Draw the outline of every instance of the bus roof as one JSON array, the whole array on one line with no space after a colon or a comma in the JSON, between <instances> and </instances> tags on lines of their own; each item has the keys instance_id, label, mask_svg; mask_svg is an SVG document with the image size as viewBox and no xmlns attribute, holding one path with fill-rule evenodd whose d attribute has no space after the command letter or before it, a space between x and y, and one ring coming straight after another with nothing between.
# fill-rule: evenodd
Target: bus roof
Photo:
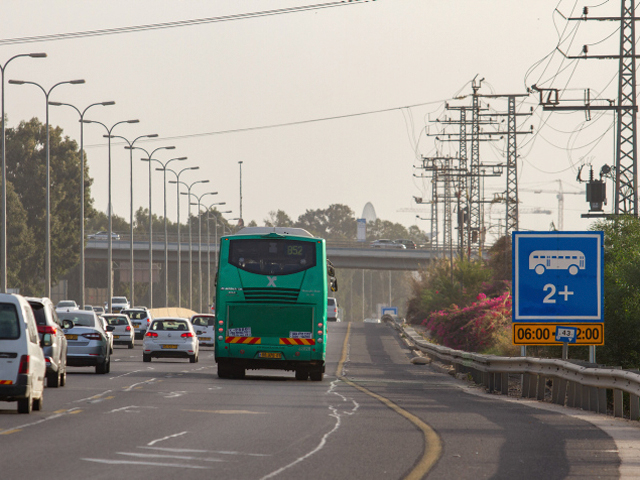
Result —
<instances>
[{"instance_id":1,"label":"bus roof","mask_svg":"<svg viewBox=\"0 0 640 480\"><path fill-rule=\"evenodd\" d=\"M281 235L290 235L299 236L314 237L307 230L300 228L278 227L244 227L235 234L238 235L266 235L274 233Z\"/></svg>"}]
</instances>

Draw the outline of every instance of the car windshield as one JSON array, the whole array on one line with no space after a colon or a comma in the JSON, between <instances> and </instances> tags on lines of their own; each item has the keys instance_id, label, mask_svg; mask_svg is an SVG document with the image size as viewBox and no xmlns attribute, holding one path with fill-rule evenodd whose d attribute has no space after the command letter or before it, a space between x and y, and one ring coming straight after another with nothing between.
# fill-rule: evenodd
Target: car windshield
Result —
<instances>
[{"instance_id":1,"label":"car windshield","mask_svg":"<svg viewBox=\"0 0 640 480\"><path fill-rule=\"evenodd\" d=\"M186 321L176 320L161 320L159 321L154 321L151 327L151 331L185 331L189 330L188 325Z\"/></svg>"},{"instance_id":2,"label":"car windshield","mask_svg":"<svg viewBox=\"0 0 640 480\"><path fill-rule=\"evenodd\" d=\"M73 311L71 312L63 312L58 315L60 320L72 320L75 326L96 327L96 321L97 317L93 313L86 311Z\"/></svg>"},{"instance_id":3,"label":"car windshield","mask_svg":"<svg viewBox=\"0 0 640 480\"><path fill-rule=\"evenodd\" d=\"M109 325L129 325L125 316L119 315L121 316L106 316L104 317L107 321Z\"/></svg>"},{"instance_id":4,"label":"car windshield","mask_svg":"<svg viewBox=\"0 0 640 480\"><path fill-rule=\"evenodd\" d=\"M18 339L20 335L19 319L15 305L8 303L0 304L0 340L11 340Z\"/></svg>"},{"instance_id":5,"label":"car windshield","mask_svg":"<svg viewBox=\"0 0 640 480\"><path fill-rule=\"evenodd\" d=\"M198 326L205 327L211 325L215 325L215 318L207 316L199 316L197 317L193 317L192 319L192 323L194 326Z\"/></svg>"}]
</instances>

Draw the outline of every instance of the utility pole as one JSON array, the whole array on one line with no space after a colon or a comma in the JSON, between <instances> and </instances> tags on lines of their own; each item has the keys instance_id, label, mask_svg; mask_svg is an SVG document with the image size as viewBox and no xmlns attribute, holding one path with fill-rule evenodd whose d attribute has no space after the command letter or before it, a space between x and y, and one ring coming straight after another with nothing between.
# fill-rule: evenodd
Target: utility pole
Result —
<instances>
[{"instance_id":1,"label":"utility pole","mask_svg":"<svg viewBox=\"0 0 640 480\"><path fill-rule=\"evenodd\" d=\"M638 217L637 142L637 120L636 75L635 22L640 19L635 16L635 0L621 0L621 17L588 17L588 7L584 8L582 17L569 18L570 21L613 21L620 22L620 46L619 55L588 55L588 47L584 45L580 56L569 56L560 51L567 59L615 59L619 60L618 81L618 94L617 105L610 101L610 105L592 105L588 95L585 95L584 106L560 105L558 89L539 88L534 84L531 89L540 92L540 103L544 110L557 111L585 111L588 120L590 110L610 110L616 113L616 141L614 215L626 214Z\"/></svg>"}]
</instances>

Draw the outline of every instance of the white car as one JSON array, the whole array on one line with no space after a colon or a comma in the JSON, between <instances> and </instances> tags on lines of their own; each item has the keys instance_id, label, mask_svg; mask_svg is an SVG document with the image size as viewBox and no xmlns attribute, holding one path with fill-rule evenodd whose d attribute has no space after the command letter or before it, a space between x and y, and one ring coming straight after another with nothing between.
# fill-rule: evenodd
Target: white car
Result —
<instances>
[{"instance_id":1,"label":"white car","mask_svg":"<svg viewBox=\"0 0 640 480\"><path fill-rule=\"evenodd\" d=\"M108 240L109 236L108 232L106 231L100 231L93 234L88 235L88 239L97 240ZM112 240L120 240L120 235L112 231L111 236Z\"/></svg>"},{"instance_id":2,"label":"white car","mask_svg":"<svg viewBox=\"0 0 640 480\"><path fill-rule=\"evenodd\" d=\"M129 349L133 349L135 344L135 331L129 317L125 314L105 314L101 316L107 321L107 328L113 335L113 344L123 344L127 345Z\"/></svg>"},{"instance_id":3,"label":"white car","mask_svg":"<svg viewBox=\"0 0 640 480\"><path fill-rule=\"evenodd\" d=\"M211 314L198 314L191 317L191 322L196 332L200 345L205 346L214 346L215 326L215 315Z\"/></svg>"},{"instance_id":4,"label":"white car","mask_svg":"<svg viewBox=\"0 0 640 480\"><path fill-rule=\"evenodd\" d=\"M376 318L365 318L364 321L364 323L381 323L380 319Z\"/></svg>"},{"instance_id":5,"label":"white car","mask_svg":"<svg viewBox=\"0 0 640 480\"><path fill-rule=\"evenodd\" d=\"M198 362L199 354L199 343L193 326L188 318L172 317L164 317L154 319L146 333L143 340L143 362L151 362L151 358L189 358L190 362L194 363Z\"/></svg>"},{"instance_id":6,"label":"white car","mask_svg":"<svg viewBox=\"0 0 640 480\"><path fill-rule=\"evenodd\" d=\"M57 304L55 308L56 312L65 312L71 310L78 310L79 306L77 304L74 300L62 300L57 303Z\"/></svg>"},{"instance_id":7,"label":"white car","mask_svg":"<svg viewBox=\"0 0 640 480\"><path fill-rule=\"evenodd\" d=\"M41 410L43 404L44 382L46 370L45 358L39 340L37 325L32 308L23 296L10 294L0 294L0 401L18 401L17 412L27 414L33 410Z\"/></svg>"},{"instance_id":8,"label":"white car","mask_svg":"<svg viewBox=\"0 0 640 480\"><path fill-rule=\"evenodd\" d=\"M130 304L127 298L123 296L114 296L111 300L111 313L120 313L122 310L130 308Z\"/></svg>"}]
</instances>

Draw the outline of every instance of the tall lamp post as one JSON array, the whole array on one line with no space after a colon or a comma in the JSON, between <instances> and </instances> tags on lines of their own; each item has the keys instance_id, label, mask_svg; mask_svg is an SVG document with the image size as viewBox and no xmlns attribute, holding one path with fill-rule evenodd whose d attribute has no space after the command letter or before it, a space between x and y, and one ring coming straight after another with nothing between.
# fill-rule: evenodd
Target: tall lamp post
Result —
<instances>
[{"instance_id":1,"label":"tall lamp post","mask_svg":"<svg viewBox=\"0 0 640 480\"><path fill-rule=\"evenodd\" d=\"M81 166L80 208L80 244L81 248L80 253L81 282L80 293L80 304L83 308L86 303L85 300L85 218L84 214L85 206L85 164L83 138L84 125L83 121L85 113L93 106L108 106L115 105L115 101L100 102L91 104L82 111L72 104L50 101L48 105L57 106L68 106L72 108L79 114L80 132L80 162Z\"/></svg>"},{"instance_id":2,"label":"tall lamp post","mask_svg":"<svg viewBox=\"0 0 640 480\"><path fill-rule=\"evenodd\" d=\"M1 214L2 218L0 238L0 256L2 257L0 269L1 269L0 280L0 292L7 293L7 220L6 165L5 112L4 78L5 70L8 64L13 60L20 57L44 58L48 55L45 53L30 53L28 54L21 54L15 55L5 62L4 65L0 65L1 86L1 100L2 144L2 183L1 204L2 202Z\"/></svg>"},{"instance_id":3,"label":"tall lamp post","mask_svg":"<svg viewBox=\"0 0 640 480\"><path fill-rule=\"evenodd\" d=\"M152 187L151 164L149 160L149 308L153 308L153 253L152 234L153 230L152 207ZM162 149L170 150L177 148L174 146L166 146L155 148L150 154L145 148L132 146L131 149L138 149L146 153L148 159L152 159L155 152Z\"/></svg>"},{"instance_id":4,"label":"tall lamp post","mask_svg":"<svg viewBox=\"0 0 640 480\"><path fill-rule=\"evenodd\" d=\"M133 219L133 148L132 148L137 141L142 138L157 138L159 134L149 134L145 135L139 136L130 142L128 139L122 136L112 135L111 138L119 138L125 141L128 145L124 148L129 150L130 154L130 275L129 284L130 305L133 306L135 301L134 288L135 284L134 273L134 253L133 238L134 234Z\"/></svg>"},{"instance_id":5,"label":"tall lamp post","mask_svg":"<svg viewBox=\"0 0 640 480\"><path fill-rule=\"evenodd\" d=\"M211 255L210 232L209 221L210 219L211 207L219 205L226 205L226 202L212 203L207 209L207 257L207 285L208 299L212 299L211 288ZM214 216L215 223L214 238L217 244L217 216ZM231 210L223 212L217 212L218 214L231 213Z\"/></svg>"},{"instance_id":6,"label":"tall lamp post","mask_svg":"<svg viewBox=\"0 0 640 480\"><path fill-rule=\"evenodd\" d=\"M127 124L139 123L138 119L119 121L117 122L110 127L101 122L93 120L82 120L83 123L93 123L98 124L104 127L108 134L103 136L108 138L108 289L107 294L108 298L107 303L108 312L112 312L113 282L113 267L112 238L112 218L113 214L112 209L112 173L111 150L111 144L112 132L115 127L120 124L129 123Z\"/></svg>"},{"instance_id":7,"label":"tall lamp post","mask_svg":"<svg viewBox=\"0 0 640 480\"><path fill-rule=\"evenodd\" d=\"M181 255L180 214L180 187L179 183L180 176L184 171L193 170L199 170L199 166L195 166L191 167L187 167L177 172L169 168L168 171L173 173L176 177L176 181L170 180L169 183L176 184L177 198L177 231L178 235L177 256L177 292L178 308L181 308Z\"/></svg>"},{"instance_id":8,"label":"tall lamp post","mask_svg":"<svg viewBox=\"0 0 640 480\"><path fill-rule=\"evenodd\" d=\"M166 174L168 165L173 161L182 161L187 160L187 157L180 157L176 158L172 158L164 163L155 159L149 159L149 161L153 160L159 163L163 167L155 169L158 171L163 171L164 203L164 235L165 271L165 308L168 308L168 240L167 217L167 198L166 194L167 186Z\"/></svg>"},{"instance_id":9,"label":"tall lamp post","mask_svg":"<svg viewBox=\"0 0 640 480\"><path fill-rule=\"evenodd\" d=\"M201 201L204 196L209 195L217 195L219 192L206 192L201 195L197 197L194 193L193 196L197 198L197 203L193 204L198 206L199 228L199 248L198 252L199 272L199 312L203 312L202 303L202 240L202 222Z\"/></svg>"},{"instance_id":10,"label":"tall lamp post","mask_svg":"<svg viewBox=\"0 0 640 480\"><path fill-rule=\"evenodd\" d=\"M36 86L41 89L45 96L46 112L46 205L46 226L45 273L45 296L51 298L51 218L50 197L51 193L50 189L51 185L50 160L50 140L49 117L49 96L56 87L65 84L85 84L85 79L79 79L77 80L63 81L55 84L47 90L39 84L35 82L18 80L9 80L8 83L18 85L30 84Z\"/></svg>"},{"instance_id":11,"label":"tall lamp post","mask_svg":"<svg viewBox=\"0 0 640 480\"><path fill-rule=\"evenodd\" d=\"M194 185L202 183L209 183L208 179L203 180L199 180L188 184L184 182L177 182L183 185L187 188L187 192L180 192L181 195L188 195L189 203L188 219L189 231L189 308L193 311L192 292L192 279L193 275L192 268L192 236L191 213L191 205L190 198L192 194L191 189Z\"/></svg>"}]
</instances>

